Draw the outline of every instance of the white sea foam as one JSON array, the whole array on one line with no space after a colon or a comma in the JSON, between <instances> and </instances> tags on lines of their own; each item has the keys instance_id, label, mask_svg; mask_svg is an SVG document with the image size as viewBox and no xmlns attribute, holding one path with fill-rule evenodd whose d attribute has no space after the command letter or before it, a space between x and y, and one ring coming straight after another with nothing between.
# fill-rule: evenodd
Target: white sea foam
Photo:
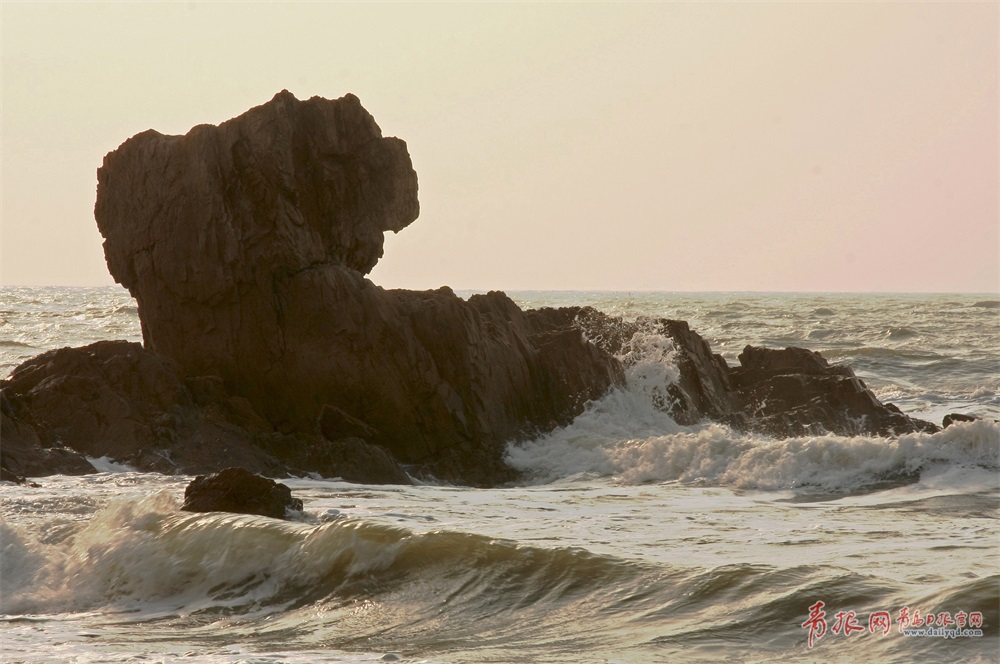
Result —
<instances>
[{"instance_id":1,"label":"white sea foam","mask_svg":"<svg viewBox=\"0 0 1000 664\"><path fill-rule=\"evenodd\" d=\"M665 411L665 387L679 378L671 339L642 330L627 344L621 359L626 371L627 387L590 404L572 424L529 442L508 446L506 462L539 483L583 477L608 476L627 484L670 481L726 486L741 489L782 490L812 487L827 491L847 491L912 477L937 463L997 468L1000 431L994 421L982 421L949 428L937 434L913 434L893 439L823 435L776 440L757 435L739 433L721 424L707 424L689 427L677 425ZM924 393L912 409L920 416L932 415L937 422L945 412L954 412L956 397L938 398ZM881 396L903 397L905 388L896 383Z\"/></svg>"},{"instance_id":2,"label":"white sea foam","mask_svg":"<svg viewBox=\"0 0 1000 664\"><path fill-rule=\"evenodd\" d=\"M86 457L87 461L100 473L119 473L140 472L133 467L126 464L117 463L107 456L96 458Z\"/></svg>"},{"instance_id":3,"label":"white sea foam","mask_svg":"<svg viewBox=\"0 0 1000 664\"><path fill-rule=\"evenodd\" d=\"M700 483L743 489L778 490L812 487L829 491L852 490L914 474L939 463L996 468L1000 463L1000 426L985 420L956 424L936 434L908 434L895 439L828 435L799 437L779 440L737 432L717 424L681 428L664 414L645 405L631 393L617 392L594 404L573 424L534 441L509 447L506 459L510 465L531 475L537 482L548 482L580 475L612 476L618 481L629 484L669 481Z\"/></svg>"}]
</instances>

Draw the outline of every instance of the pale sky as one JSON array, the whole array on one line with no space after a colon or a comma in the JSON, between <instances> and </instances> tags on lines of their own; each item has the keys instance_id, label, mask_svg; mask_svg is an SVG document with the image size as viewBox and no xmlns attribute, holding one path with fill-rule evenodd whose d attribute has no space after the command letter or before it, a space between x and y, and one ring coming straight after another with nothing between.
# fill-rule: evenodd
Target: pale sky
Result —
<instances>
[{"instance_id":1,"label":"pale sky","mask_svg":"<svg viewBox=\"0 0 1000 664\"><path fill-rule=\"evenodd\" d=\"M910 2L370 4L298 3L2 3L2 285L111 285L93 215L97 169L106 153L145 128L173 134L234 117L286 88L302 99L356 93L384 131L406 141L419 179L421 217L400 234L387 236L385 256L370 278L385 287L499 289L994 292L1000 290L998 179L998 2Z\"/></svg>"}]
</instances>

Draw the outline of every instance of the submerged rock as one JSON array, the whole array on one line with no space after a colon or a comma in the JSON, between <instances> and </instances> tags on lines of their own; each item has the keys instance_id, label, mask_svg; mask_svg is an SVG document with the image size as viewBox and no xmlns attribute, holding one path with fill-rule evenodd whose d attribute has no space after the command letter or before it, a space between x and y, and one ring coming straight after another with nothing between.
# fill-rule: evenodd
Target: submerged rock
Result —
<instances>
[{"instance_id":1,"label":"submerged rock","mask_svg":"<svg viewBox=\"0 0 1000 664\"><path fill-rule=\"evenodd\" d=\"M334 408L343 422L359 422L365 440L388 449L397 459L443 479L470 484L492 484L515 477L501 461L505 443L569 422L588 402L624 380L618 363L584 339L575 325L539 325L499 291L464 301L447 288L424 292L383 290L365 278L382 254L383 232L402 230L418 216L417 180L403 141L385 137L355 96L300 101L284 91L269 102L218 126L199 125L184 136L166 136L150 130L131 138L106 157L99 171L96 215L110 271L136 297L146 348L177 363L183 376L219 376L231 394L242 397L276 429L285 433L312 432L325 408Z\"/></svg>"},{"instance_id":2,"label":"submerged rock","mask_svg":"<svg viewBox=\"0 0 1000 664\"><path fill-rule=\"evenodd\" d=\"M285 518L288 511L301 511L303 507L302 501L291 496L291 491L288 486L266 478L239 467L230 467L212 475L196 477L186 488L182 510L193 512L206 512L215 511L257 515L281 519Z\"/></svg>"}]
</instances>

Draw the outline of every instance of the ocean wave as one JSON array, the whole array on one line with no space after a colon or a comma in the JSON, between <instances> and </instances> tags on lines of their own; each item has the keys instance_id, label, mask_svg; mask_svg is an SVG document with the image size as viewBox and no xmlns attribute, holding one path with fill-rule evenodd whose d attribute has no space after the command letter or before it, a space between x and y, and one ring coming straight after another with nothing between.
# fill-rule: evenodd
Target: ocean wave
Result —
<instances>
[{"instance_id":1,"label":"ocean wave","mask_svg":"<svg viewBox=\"0 0 1000 664\"><path fill-rule=\"evenodd\" d=\"M901 340L910 339L919 335L919 333L911 329L903 327L889 327L883 331L883 336L891 340Z\"/></svg>"},{"instance_id":2,"label":"ocean wave","mask_svg":"<svg viewBox=\"0 0 1000 664\"><path fill-rule=\"evenodd\" d=\"M5 348L37 348L30 344L14 340L4 340L0 339L0 347Z\"/></svg>"},{"instance_id":3,"label":"ocean wave","mask_svg":"<svg viewBox=\"0 0 1000 664\"><path fill-rule=\"evenodd\" d=\"M636 333L621 358L626 370L627 388L614 391L589 405L571 424L532 441L509 445L504 458L509 465L526 474L529 483L548 483L570 478L611 477L621 483L675 482L713 485L750 490L809 490L836 493L870 490L917 480L921 471L936 463L968 464L996 469L1000 430L995 422L982 420L935 434L912 434L893 439L828 435L776 440L757 435L740 433L720 424L680 426L665 411L665 387L679 379L672 340L647 330ZM952 370L959 361L928 352L865 348L842 352L846 355L919 358L936 371Z\"/></svg>"},{"instance_id":4,"label":"ocean wave","mask_svg":"<svg viewBox=\"0 0 1000 664\"><path fill-rule=\"evenodd\" d=\"M442 531L418 533L394 526L341 518L323 523L288 522L247 515L178 512L178 500L162 492L145 500L117 500L72 534L50 543L0 523L3 537L3 611L7 614L75 612L104 608L189 615L194 612L256 609L283 611L312 603L339 602L397 591L418 580L436 579L450 604L469 603L482 594L500 593L507 601L522 605L543 599L552 603L567 594L594 592L623 583L636 583L648 571L645 565L571 548L537 548L469 533Z\"/></svg>"},{"instance_id":5,"label":"ocean wave","mask_svg":"<svg viewBox=\"0 0 1000 664\"><path fill-rule=\"evenodd\" d=\"M623 483L674 482L728 487L745 490L809 490L840 494L880 488L896 483L916 481L922 471L937 464L967 465L993 469L1000 468L1000 425L984 420L954 425L936 434L911 434L892 439L827 435L776 440L737 432L718 424L695 427L673 427L673 431L647 436L616 436L610 423L605 423L603 439L588 417L580 428L573 425L533 441L509 447L506 458L510 465L528 474L535 482L546 483L579 476L610 476Z\"/></svg>"},{"instance_id":6,"label":"ocean wave","mask_svg":"<svg viewBox=\"0 0 1000 664\"><path fill-rule=\"evenodd\" d=\"M116 631L156 629L193 643L213 643L222 626L231 640L258 639L267 634L301 645L372 651L398 650L445 652L443 644L453 643L461 650L476 649L478 661L523 661L579 661L579 652L609 652L638 647L638 661L648 658L648 645L690 650L707 637L725 640L732 635L766 635L777 652L799 647L805 633L796 627L816 599L855 609L886 606L903 586L826 564L782 566L754 563L725 564L712 567L642 563L574 548L545 548L458 531L415 532L394 526L342 518L323 523L289 522L243 515L177 513L177 501L164 493L137 501L118 499L58 545L46 544L0 522L5 550L3 561L4 621L7 627L33 615L72 611L107 616ZM957 585L958 599L979 598L978 584Z\"/></svg>"},{"instance_id":7,"label":"ocean wave","mask_svg":"<svg viewBox=\"0 0 1000 664\"><path fill-rule=\"evenodd\" d=\"M855 359L875 359L928 361L942 359L950 359L930 350L901 349L881 347L860 346L852 348L830 348L822 350L822 356L831 361L844 358Z\"/></svg>"}]
</instances>

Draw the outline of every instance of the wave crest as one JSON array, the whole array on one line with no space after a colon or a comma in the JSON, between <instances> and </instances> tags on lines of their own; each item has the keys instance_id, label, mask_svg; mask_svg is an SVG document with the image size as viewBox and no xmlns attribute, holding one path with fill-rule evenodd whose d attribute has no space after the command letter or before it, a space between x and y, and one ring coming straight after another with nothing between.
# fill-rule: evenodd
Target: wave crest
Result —
<instances>
[{"instance_id":1,"label":"wave crest","mask_svg":"<svg viewBox=\"0 0 1000 664\"><path fill-rule=\"evenodd\" d=\"M669 481L767 491L809 488L827 492L841 493L881 486L887 482L915 480L923 470L938 464L964 465L995 469L1000 467L998 447L1000 424L984 420L954 425L936 434L909 434L893 439L823 435L776 440L737 432L718 424L694 427L678 427L654 435L621 437L595 435L590 417L580 426L574 425L534 441L508 448L507 462L542 483L588 475L609 476L628 484Z\"/></svg>"}]
</instances>

